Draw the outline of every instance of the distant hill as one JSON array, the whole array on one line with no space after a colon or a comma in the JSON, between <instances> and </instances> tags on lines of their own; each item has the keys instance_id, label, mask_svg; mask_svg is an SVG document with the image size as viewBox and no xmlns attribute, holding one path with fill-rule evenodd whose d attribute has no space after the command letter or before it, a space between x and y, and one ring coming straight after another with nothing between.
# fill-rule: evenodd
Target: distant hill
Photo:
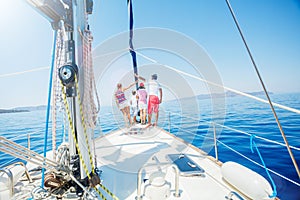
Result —
<instances>
[{"instance_id":1,"label":"distant hill","mask_svg":"<svg viewBox=\"0 0 300 200\"><path fill-rule=\"evenodd\" d=\"M47 106L43 105L38 105L40 106L31 106L23 107L19 107L13 108L16 110L24 110L33 111L42 110L46 110Z\"/></svg>"},{"instance_id":2,"label":"distant hill","mask_svg":"<svg viewBox=\"0 0 300 200\"><path fill-rule=\"evenodd\" d=\"M46 110L47 106L45 105L40 105L38 106L32 106L22 107L18 107L11 109L0 109L0 114L5 113L11 113L24 112L28 112L42 110ZM196 98L201 99L220 98L225 96L226 97L232 97L241 96L231 91L227 91L226 93L221 93L205 94L201 94L196 96ZM264 91L259 91L257 92L245 92L248 94L255 96L260 96L265 95ZM182 98L184 99L188 99L192 97L186 97L188 98ZM272 92L268 92L269 94L273 94Z\"/></svg>"},{"instance_id":3,"label":"distant hill","mask_svg":"<svg viewBox=\"0 0 300 200\"><path fill-rule=\"evenodd\" d=\"M260 96L265 95L265 92L263 91L260 91L256 92L244 92L250 95L256 96ZM229 97L242 96L240 95L239 95L233 92L229 91L227 93L226 91L226 96ZM269 96L270 95L274 94L272 92L268 92Z\"/></svg>"},{"instance_id":4,"label":"distant hill","mask_svg":"<svg viewBox=\"0 0 300 200\"><path fill-rule=\"evenodd\" d=\"M28 112L40 110L46 110L46 106L45 105L41 105L39 106L32 106L22 107L18 107L11 109L0 109L0 114L7 113L13 113L24 112Z\"/></svg>"},{"instance_id":5,"label":"distant hill","mask_svg":"<svg viewBox=\"0 0 300 200\"><path fill-rule=\"evenodd\" d=\"M25 112L29 112L29 110L25 110L17 109L19 110L13 109L0 109L0 114L7 113L12 113Z\"/></svg>"}]
</instances>

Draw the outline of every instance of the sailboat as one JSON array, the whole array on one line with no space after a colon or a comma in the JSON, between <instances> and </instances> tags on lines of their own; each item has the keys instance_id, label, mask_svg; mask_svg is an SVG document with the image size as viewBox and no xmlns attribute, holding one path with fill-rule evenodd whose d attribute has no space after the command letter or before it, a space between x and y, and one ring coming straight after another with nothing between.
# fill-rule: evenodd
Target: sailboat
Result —
<instances>
[{"instance_id":1,"label":"sailboat","mask_svg":"<svg viewBox=\"0 0 300 200\"><path fill-rule=\"evenodd\" d=\"M268 91L264 90L267 100L223 86L220 76L206 52L192 40L185 36L171 30L151 28L134 30L132 1L128 0L129 21L130 33L124 33L111 38L92 51L93 36L88 21L89 15L93 14L93 0L73 1L28 0L32 6L50 22L55 33L51 66L46 123L43 154L39 154L32 149L25 147L2 136L0 138L0 150L21 160L10 164L0 170L0 199L140 199L151 200L178 199L252 199L259 200L278 199L276 186L269 172L274 173L265 162L256 141L260 139L273 144L286 146L299 176L299 170L291 149L298 149L289 145L276 114L274 106L299 114L299 110L273 103L269 98ZM95 76L105 82L111 74L111 64L126 53L132 56L133 69L117 81L127 83L131 80L137 83L139 74L148 74L154 71L159 71L161 75L169 76L169 82L164 82L163 89L180 97L170 103L176 112L170 114L161 110L159 118L161 122L157 125L145 125L137 123L126 127L115 104L113 110L108 116L101 116L99 122L97 116L101 109L99 97L106 94L97 93ZM224 126L226 90L270 105L285 143L283 144ZM223 162L218 153L218 146L223 143L218 138L225 128L248 136L251 148L256 153L265 174L263 175L238 162L229 161ZM197 131L184 129L186 121L185 115L196 124L197 129L201 126L197 98L189 96L193 91L183 76L189 77L205 83L211 94L207 97L212 103L211 114L212 121L208 122L201 149L192 144L197 135ZM167 50L185 59L195 67L192 74L159 62L145 54L143 50L154 46L162 51ZM96 137L95 130L97 123L114 118L117 123L117 129L107 131ZM57 125L62 121L64 125L65 142L57 143ZM226 1L251 58L251 54L230 4ZM52 117L52 142L49 142L48 135L50 112ZM150 66L138 66L137 57L150 61ZM175 135L185 131L193 134L184 140ZM180 121L180 126L172 129L173 119ZM182 46L173 46L175 41L181 41ZM300 184L295 181L289 180L299 189ZM52 150L48 151L48 144L52 144ZM208 154L212 149L214 156ZM256 69L256 62L252 61Z\"/></svg>"}]
</instances>

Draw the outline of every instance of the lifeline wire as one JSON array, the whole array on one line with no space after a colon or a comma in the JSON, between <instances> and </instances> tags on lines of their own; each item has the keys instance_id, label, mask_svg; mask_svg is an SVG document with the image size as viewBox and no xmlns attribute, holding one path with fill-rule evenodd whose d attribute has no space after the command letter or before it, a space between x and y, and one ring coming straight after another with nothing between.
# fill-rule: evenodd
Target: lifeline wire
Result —
<instances>
[{"instance_id":1,"label":"lifeline wire","mask_svg":"<svg viewBox=\"0 0 300 200\"><path fill-rule=\"evenodd\" d=\"M137 51L136 54L139 55L147 60L148 60L153 63L159 64L163 66L179 73L183 75L188 76L195 79L199 80L208 84L216 86L240 95L259 101L263 103L270 103L266 100L247 93L239 91L235 89L230 88L216 83L209 81L194 75L177 69L171 66L164 64L160 63L157 61ZM300 114L300 110L286 106L276 103L272 102L273 106L279 107L279 108L290 111L295 113Z\"/></svg>"},{"instance_id":2,"label":"lifeline wire","mask_svg":"<svg viewBox=\"0 0 300 200\"><path fill-rule=\"evenodd\" d=\"M1 73L0 78L5 77L7 77L19 75L32 72L44 70L49 69L48 65L47 67L40 67L24 71L16 72L12 73L2 74Z\"/></svg>"}]
</instances>

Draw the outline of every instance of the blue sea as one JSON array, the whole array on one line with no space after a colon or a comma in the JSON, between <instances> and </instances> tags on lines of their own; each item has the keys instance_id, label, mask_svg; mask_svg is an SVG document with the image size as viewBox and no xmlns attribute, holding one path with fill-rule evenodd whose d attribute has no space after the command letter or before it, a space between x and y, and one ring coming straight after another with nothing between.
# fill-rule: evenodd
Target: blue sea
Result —
<instances>
[{"instance_id":1,"label":"blue sea","mask_svg":"<svg viewBox=\"0 0 300 200\"><path fill-rule=\"evenodd\" d=\"M252 135L267 168L275 172L269 172L276 186L278 197L284 200L300 200L300 180L293 165L286 147L260 139L260 137L280 143L284 142L269 105L244 97L236 96L234 97L226 97L224 106L219 106L219 100L214 101L197 97L171 101L162 103L160 109L159 126L181 138L204 150L212 156L215 156L214 142L213 138L214 129L217 135L218 157L221 162L234 161L244 165L264 176L271 184L271 182L264 168L257 165L244 158L245 156L260 164L263 164L255 149L253 154L250 148L250 135ZM34 111L30 112L0 114L0 135L12 140L26 147L27 147L28 136L30 133L30 148L40 153L43 153L46 111ZM277 114L290 146L296 147L292 151L299 166L300 164L300 115L275 107ZM121 113L114 107L102 107L98 119L99 123L95 130L95 137L105 134L113 130L123 126ZM271 94L272 101L281 104L300 110L300 93L292 93L288 94ZM58 122L57 143L61 143L66 138L63 123ZM0 151L0 168L6 165L14 158ZM49 143L46 150L52 149L51 134L51 121L49 127ZM275 174L278 173L287 178L287 180ZM232 148L234 151L230 150L228 147Z\"/></svg>"}]
</instances>

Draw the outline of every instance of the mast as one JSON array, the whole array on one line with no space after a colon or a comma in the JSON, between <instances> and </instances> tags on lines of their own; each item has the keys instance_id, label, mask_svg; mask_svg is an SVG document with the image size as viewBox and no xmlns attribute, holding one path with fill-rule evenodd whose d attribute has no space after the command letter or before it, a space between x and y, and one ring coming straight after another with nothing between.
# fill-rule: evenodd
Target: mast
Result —
<instances>
[{"instance_id":1,"label":"mast","mask_svg":"<svg viewBox=\"0 0 300 200\"><path fill-rule=\"evenodd\" d=\"M83 119L84 117L82 106L82 102L80 97L80 93L83 94L84 84L84 55L83 57L84 47L82 34L88 29L87 19L88 15L92 13L93 5L93 0L82 0L78 1L70 0L62 0L58 1L48 0L27 0L30 4L50 22L53 30L58 30L63 31L65 35L64 39L65 47L65 63L61 66L59 66L58 74L62 84L62 88L65 98L65 107L66 107L69 124L69 145L71 169L73 176L85 186L89 185L96 185L99 180L95 182L94 175L97 175L94 169L95 163L93 163L90 148L92 146L91 139L91 132L94 131L91 127L87 129ZM91 184L91 179L93 179L93 183Z\"/></svg>"},{"instance_id":2,"label":"mast","mask_svg":"<svg viewBox=\"0 0 300 200\"><path fill-rule=\"evenodd\" d=\"M132 59L133 68L134 74L138 74L137 66L137 62L136 53L134 49L133 42L133 33L134 35L133 26L134 22L133 17L133 13L132 2L131 0L127 0L128 9L129 21L129 51L131 55ZM138 81L138 79L135 75L134 77L134 81ZM136 82L136 91L138 88L138 82Z\"/></svg>"},{"instance_id":3,"label":"mast","mask_svg":"<svg viewBox=\"0 0 300 200\"><path fill-rule=\"evenodd\" d=\"M83 164L84 163L80 162L80 173L81 179L87 179L87 173L91 174L94 163L89 159L90 157L89 147L92 146L91 141L91 134L87 133L82 120L83 115L80 104L82 103L80 98L76 98L73 102L74 108L74 119L76 120L75 124L77 137L78 147L81 152L79 152L74 148L76 144L75 143L74 138L69 136L69 141L72 141L73 145L72 144L73 150L70 149L70 155L74 157L81 156L86 166L85 170ZM88 13L87 11L91 9L86 7L86 5L92 5L92 0L88 0L84 1L73 1L73 16L75 24L76 30L73 31L74 34L74 38L76 38L76 63L78 63L78 73L77 78L79 89L81 94L83 94L84 86L83 51L84 48L82 34L87 29L88 25L86 21ZM81 155L78 154L81 153Z\"/></svg>"}]
</instances>

